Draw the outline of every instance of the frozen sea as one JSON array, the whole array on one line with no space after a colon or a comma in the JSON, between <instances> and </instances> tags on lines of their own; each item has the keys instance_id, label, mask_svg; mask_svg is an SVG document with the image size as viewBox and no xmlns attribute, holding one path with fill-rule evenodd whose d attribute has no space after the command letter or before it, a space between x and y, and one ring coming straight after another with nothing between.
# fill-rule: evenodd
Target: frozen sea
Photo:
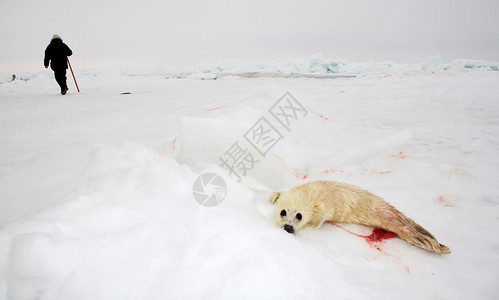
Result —
<instances>
[{"instance_id":1,"label":"frozen sea","mask_svg":"<svg viewBox=\"0 0 499 300\"><path fill-rule=\"evenodd\" d=\"M145 70L114 69L78 71L79 94L68 71L69 93L62 97L50 70L16 75L23 79L10 82L10 73L0 77L0 299L471 299L497 299L499 291L499 75L496 63L459 61L444 65L437 56L418 66L332 62L316 57L306 62L245 63L230 61L179 71L163 69ZM380 196L433 233L453 253L440 256L415 247L396 237L373 245L341 228L326 224L317 229L305 229L291 236L273 222L273 207L267 200L271 191L285 189L315 179L342 181L360 186ZM221 204L211 207L198 204L192 186L199 176L208 172L218 174L226 184ZM362 225L340 224L343 228L361 235L369 235L373 229Z\"/></svg>"}]
</instances>

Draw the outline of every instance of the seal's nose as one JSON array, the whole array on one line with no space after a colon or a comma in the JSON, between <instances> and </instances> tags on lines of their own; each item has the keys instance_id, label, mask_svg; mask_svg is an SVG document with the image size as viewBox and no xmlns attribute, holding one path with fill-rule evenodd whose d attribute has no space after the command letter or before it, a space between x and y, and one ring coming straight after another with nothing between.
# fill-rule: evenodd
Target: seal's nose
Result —
<instances>
[{"instance_id":1,"label":"seal's nose","mask_svg":"<svg viewBox=\"0 0 499 300\"><path fill-rule=\"evenodd\" d=\"M283 229L289 233L294 233L294 229L293 226L287 224L285 225L284 225Z\"/></svg>"}]
</instances>

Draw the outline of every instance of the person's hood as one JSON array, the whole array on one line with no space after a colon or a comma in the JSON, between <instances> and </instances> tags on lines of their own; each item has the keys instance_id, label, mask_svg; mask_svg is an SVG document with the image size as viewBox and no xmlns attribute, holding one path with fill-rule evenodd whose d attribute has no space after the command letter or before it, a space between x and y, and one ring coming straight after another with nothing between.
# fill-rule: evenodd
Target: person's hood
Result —
<instances>
[{"instance_id":1,"label":"person's hood","mask_svg":"<svg viewBox=\"0 0 499 300\"><path fill-rule=\"evenodd\" d=\"M62 38L57 34L54 34L51 40L51 44L52 42L56 42L61 41L62 43Z\"/></svg>"}]
</instances>

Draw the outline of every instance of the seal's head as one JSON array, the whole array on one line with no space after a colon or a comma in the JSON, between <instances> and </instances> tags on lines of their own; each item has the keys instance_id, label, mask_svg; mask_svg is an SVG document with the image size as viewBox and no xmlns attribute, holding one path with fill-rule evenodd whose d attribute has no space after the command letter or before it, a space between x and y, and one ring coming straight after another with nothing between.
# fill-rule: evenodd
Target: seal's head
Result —
<instances>
[{"instance_id":1,"label":"seal's head","mask_svg":"<svg viewBox=\"0 0 499 300\"><path fill-rule=\"evenodd\" d=\"M275 211L274 213L277 224L289 233L293 233L307 225L313 217L313 205L304 199L306 198L295 191L293 192L275 192L271 195L270 200L271 203L275 204Z\"/></svg>"}]
</instances>

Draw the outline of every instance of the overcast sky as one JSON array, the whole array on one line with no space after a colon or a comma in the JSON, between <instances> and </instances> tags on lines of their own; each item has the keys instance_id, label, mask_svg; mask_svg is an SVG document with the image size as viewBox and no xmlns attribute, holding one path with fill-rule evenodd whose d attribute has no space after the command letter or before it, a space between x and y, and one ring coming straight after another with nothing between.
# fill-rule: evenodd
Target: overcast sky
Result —
<instances>
[{"instance_id":1,"label":"overcast sky","mask_svg":"<svg viewBox=\"0 0 499 300\"><path fill-rule=\"evenodd\" d=\"M120 65L125 66L188 66L207 61L217 61L226 58L269 60L280 58L307 58L316 53L322 53L325 58L340 58L358 62L391 60L395 62L408 63L422 62L431 56L442 55L444 62L462 58L499 61L499 0L423 0L411 1L364 0L360 1L310 0L268 0L260 1L238 0L180 0L176 1L126 0L0 0L0 71L10 72L42 69L44 51L54 33L58 33L73 51L73 65L84 68Z\"/></svg>"}]
</instances>

